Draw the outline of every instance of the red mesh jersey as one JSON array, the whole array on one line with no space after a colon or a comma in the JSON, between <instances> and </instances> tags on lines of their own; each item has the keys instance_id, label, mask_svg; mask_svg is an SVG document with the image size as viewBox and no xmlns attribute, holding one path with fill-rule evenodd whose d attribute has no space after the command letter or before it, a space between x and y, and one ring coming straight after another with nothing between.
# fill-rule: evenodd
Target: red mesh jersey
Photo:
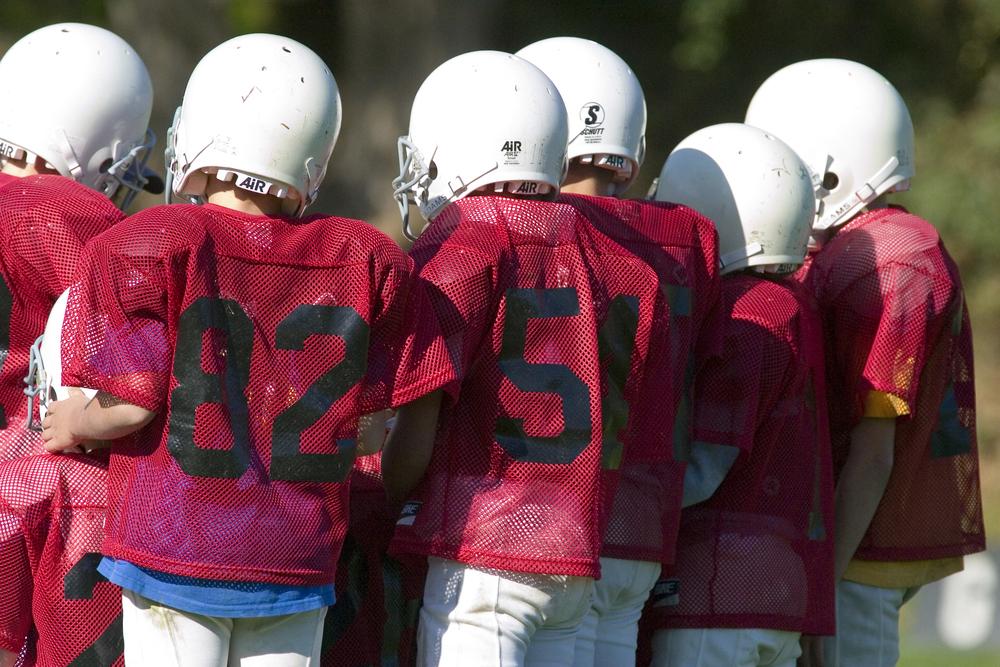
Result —
<instances>
[{"instance_id":1,"label":"red mesh jersey","mask_svg":"<svg viewBox=\"0 0 1000 667\"><path fill-rule=\"evenodd\" d=\"M0 172L0 188L10 183L20 180L19 177L13 175Z\"/></svg>"},{"instance_id":2,"label":"red mesh jersey","mask_svg":"<svg viewBox=\"0 0 1000 667\"><path fill-rule=\"evenodd\" d=\"M73 665L123 666L122 647L121 591L97 572L106 505L107 457L39 454L0 464L0 644L0 648L13 652L20 651L28 639L29 644L19 664L58 667Z\"/></svg>"},{"instance_id":3,"label":"red mesh jersey","mask_svg":"<svg viewBox=\"0 0 1000 667\"><path fill-rule=\"evenodd\" d=\"M602 349L602 401L605 439L625 452L616 473L620 480L612 500L606 498L602 503L610 512L601 555L624 559L672 562L681 507L683 471L690 443L690 392L694 369L705 359L720 352L724 319L721 312L716 230L711 221L689 208L672 204L601 197L566 196L561 200L575 206L591 224L591 233L604 238L590 243L596 247L617 246L615 263L606 262L597 279L607 285L608 292L628 293L642 274L634 269L636 257L652 270L666 297L667 312L654 314L654 321L666 317L667 326L654 325L655 336L636 339L645 351L623 375L624 369L608 351L618 352L627 335L623 329L602 328L599 336ZM628 386L621 381L625 376L634 381Z\"/></svg>"},{"instance_id":4,"label":"red mesh jersey","mask_svg":"<svg viewBox=\"0 0 1000 667\"><path fill-rule=\"evenodd\" d=\"M34 176L13 180L0 188L0 333L0 461L42 451L40 435L26 429L27 403L24 393L24 379L28 371L30 347L42 332L52 304L69 285L84 242L125 217L108 198L69 179L59 176Z\"/></svg>"},{"instance_id":5,"label":"red mesh jersey","mask_svg":"<svg viewBox=\"0 0 1000 667\"><path fill-rule=\"evenodd\" d=\"M416 627L425 576L425 561L398 560L386 554L398 513L388 506L381 480L380 454L357 458L351 478L351 509L350 522L337 570L337 602L327 613L323 638L322 663L354 667L377 665L414 665L416 657Z\"/></svg>"},{"instance_id":6,"label":"red mesh jersey","mask_svg":"<svg viewBox=\"0 0 1000 667\"><path fill-rule=\"evenodd\" d=\"M224 580L310 585L331 582L347 524L347 479L354 457L358 415L413 400L453 378L446 351L409 260L388 237L361 221L316 216L303 220L247 215L216 206L175 205L144 210L89 244L68 303L62 350L67 383L97 388L159 414L133 439L116 443L110 464L110 501L104 554L167 573Z\"/></svg>"},{"instance_id":7,"label":"red mesh jersey","mask_svg":"<svg viewBox=\"0 0 1000 667\"><path fill-rule=\"evenodd\" d=\"M833 494L832 465L825 403L823 342L819 315L810 297L792 279L784 283L746 274L738 274L723 278L723 291L730 318L726 328L725 355L706 364L695 382L694 437L699 442L739 447L742 454L712 498L683 511L674 571L675 597L654 595L653 612L660 627L739 627L768 628L815 634L832 634L834 627L832 514Z\"/></svg>"},{"instance_id":8,"label":"red mesh jersey","mask_svg":"<svg viewBox=\"0 0 1000 667\"><path fill-rule=\"evenodd\" d=\"M892 394L905 401L910 414L897 420L893 470L885 494L856 555L865 560L917 560L950 557L984 550L984 542L975 422L975 402L971 330L958 270L931 224L897 207L862 214L843 227L816 255L802 278L819 300L825 328L829 406L835 470L838 474L848 452L850 432L862 417L865 396L871 389Z\"/></svg>"},{"instance_id":9,"label":"red mesh jersey","mask_svg":"<svg viewBox=\"0 0 1000 667\"><path fill-rule=\"evenodd\" d=\"M687 357L670 349L668 334L688 302L674 295L698 279L685 271L699 263L666 257L672 252L685 257L702 252L704 227L690 224L690 211L663 206L659 216L639 214L638 205L609 202L548 203L497 197L470 197L451 206L424 232L411 253L431 287L432 300L461 381L450 386L453 400L444 405L434 452L425 478L397 524L395 550L450 558L475 566L540 573L596 576L607 508L601 506L602 468L609 493L614 492L615 472L622 459L622 442L639 447L636 459L654 471L672 458L673 410L637 410L649 392L669 392L684 375L672 360ZM653 525L646 544L659 556L663 540L659 525Z\"/></svg>"}]
</instances>

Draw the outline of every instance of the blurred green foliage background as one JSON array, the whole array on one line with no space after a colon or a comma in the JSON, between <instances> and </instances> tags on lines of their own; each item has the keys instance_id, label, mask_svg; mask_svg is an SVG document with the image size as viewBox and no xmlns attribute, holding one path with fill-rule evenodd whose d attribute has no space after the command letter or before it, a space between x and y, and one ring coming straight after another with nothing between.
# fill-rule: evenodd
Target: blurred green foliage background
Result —
<instances>
[{"instance_id":1,"label":"blurred green foliage background","mask_svg":"<svg viewBox=\"0 0 1000 667\"><path fill-rule=\"evenodd\" d=\"M671 148L689 133L712 123L741 120L753 91L771 73L789 62L816 57L845 57L870 65L892 81L908 102L917 131L917 172L912 191L899 199L937 226L962 270L975 330L979 425L988 531L996 538L1000 511L1000 329L1000 62L1000 0L842 0L835 2L796 0L630 0L615 2L568 0L167 0L5 0L0 5L0 50L33 28L59 21L84 21L109 27L129 41L146 61L158 94L152 125L162 139L192 66L213 46L234 34L275 31L303 42L326 59L340 83L344 106L343 129L317 210L364 218L400 238L389 182L397 172L395 139L406 131L410 101L424 77L446 58L475 48L513 51L540 38L564 34L591 38L615 50L633 67L645 89L649 112L648 157L631 195L642 196ZM930 660L910 655L903 664L960 664ZM455 95L461 95L461 81L455 81Z\"/></svg>"}]
</instances>

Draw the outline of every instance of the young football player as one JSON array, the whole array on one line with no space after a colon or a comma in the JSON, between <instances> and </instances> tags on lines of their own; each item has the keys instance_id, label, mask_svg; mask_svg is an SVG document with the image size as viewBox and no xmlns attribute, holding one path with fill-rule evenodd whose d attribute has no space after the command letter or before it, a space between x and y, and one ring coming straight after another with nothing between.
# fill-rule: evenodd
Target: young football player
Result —
<instances>
[{"instance_id":1,"label":"young football player","mask_svg":"<svg viewBox=\"0 0 1000 667\"><path fill-rule=\"evenodd\" d=\"M0 84L11 102L0 111L0 184L0 235L0 428L0 573L0 665L13 664L21 653L24 664L121 664L121 592L95 571L102 538L106 490L106 455L56 457L44 455L40 435L28 428L28 421L37 417L23 390L33 346L58 295L69 286L83 242L125 217L113 202L125 209L139 188L154 190L163 181L145 170L145 161L154 138L147 129L153 90L143 61L125 41L104 29L82 24L58 24L39 29L16 42L0 60ZM43 351L53 372L58 372L58 338L48 334ZM62 321L59 306L51 322ZM58 335L58 323L50 327Z\"/></svg>"},{"instance_id":2,"label":"young football player","mask_svg":"<svg viewBox=\"0 0 1000 667\"><path fill-rule=\"evenodd\" d=\"M664 204L649 202L619 203L610 197L619 197L636 177L645 153L646 106L642 89L634 73L622 59L601 44L573 37L555 37L531 44L516 54L535 64L553 80L566 103L569 129L568 172L561 189L561 200L577 207L589 218L642 216L654 223L659 219L675 227L700 228L706 242L702 253L661 252L645 239L617 239L631 251L648 261L660 276L689 275L693 289L673 284L670 305L678 319L664 336L669 336L674 376L669 384L659 387L657 410L668 416L677 412L678 458L686 459L687 415L685 377L696 346L707 347L716 337L717 323L705 324L714 304L708 297L716 288L698 282L698 276L715 277L714 231L710 222L692 211L687 216L680 206L667 215ZM660 573L661 561L671 562L680 510L681 467L671 465L675 451L663 447L638 449L647 443L636 443L625 448L634 455L620 462L618 494L610 500L612 512L602 548L601 577L595 584L591 607L577 635L574 666L629 665L635 661L638 622L643 606ZM620 439L623 421L605 429L609 438ZM623 389L609 385L602 390L604 396L613 397ZM666 530L651 530L649 526L661 526L665 520Z\"/></svg>"},{"instance_id":3,"label":"young football player","mask_svg":"<svg viewBox=\"0 0 1000 667\"><path fill-rule=\"evenodd\" d=\"M0 110L0 184L12 186L0 201L0 403L0 461L43 451L40 436L26 427L32 417L24 398L24 379L28 372L30 348L40 334L55 299L68 287L84 242L124 217L113 201L125 208L139 189L163 184L160 178L148 179L144 162L154 140L147 127L152 105L152 86L145 65L132 48L117 35L96 26L67 23L43 27L16 41L0 60L0 85L7 101Z\"/></svg>"},{"instance_id":4,"label":"young football player","mask_svg":"<svg viewBox=\"0 0 1000 667\"><path fill-rule=\"evenodd\" d=\"M898 657L898 616L900 607L922 586L962 569L962 556L984 549L976 435L971 332L958 269L931 224L886 201L891 193L907 189L914 174L913 126L904 100L884 77L864 65L840 59L802 61L778 71L761 85L749 105L745 122L777 134L803 157L821 188L813 235L818 246L799 277L819 302L824 322L831 434L836 476L836 520L837 636L826 643L826 665L894 665Z\"/></svg>"},{"instance_id":5,"label":"young football player","mask_svg":"<svg viewBox=\"0 0 1000 667\"><path fill-rule=\"evenodd\" d=\"M573 662L576 629L590 608L608 507L602 488L612 495L624 448L646 440L653 449L670 451L674 411L659 409L663 394L677 394L687 354L672 349L669 332L688 318L692 288L715 285L714 235L711 225L687 209L666 206L647 216L635 206L617 216L594 207L590 220L572 205L550 202L564 174L567 136L566 111L556 87L541 71L519 57L493 52L476 52L454 58L436 69L421 86L413 103L409 136L401 139L401 177L395 182L405 217L408 191L430 223L410 252L431 287L432 299L460 379L448 387L449 398L440 411L403 409L382 458L388 490L407 499L393 543L396 550L430 556L418 637L419 665L567 665ZM398 435L428 430L438 434L432 448L401 447ZM655 554L659 558L662 535L655 525ZM665 259L653 267L649 257Z\"/></svg>"},{"instance_id":6,"label":"young football player","mask_svg":"<svg viewBox=\"0 0 1000 667\"><path fill-rule=\"evenodd\" d=\"M42 453L0 462L0 561L3 565L0 586L0 666L19 664L58 665L82 664L123 665L121 590L97 572L103 535L106 503L108 449L98 447L90 453L57 455ZM38 382L41 416L45 416L45 396L66 398L61 385L60 336L67 300L66 292L57 299L47 322L42 340L32 348L32 381Z\"/></svg>"},{"instance_id":7,"label":"young football player","mask_svg":"<svg viewBox=\"0 0 1000 667\"><path fill-rule=\"evenodd\" d=\"M735 123L706 127L683 140L668 157L659 177L655 198L689 205L712 219L718 228L726 325L724 355L707 363L695 377L694 440L701 446L711 445L716 454L692 459L685 478L685 504L672 576L661 584L649 610L653 618L652 665L679 667L739 667L751 665L793 667L800 652L799 633L832 634L834 610L832 519L833 482L824 386L822 326L813 300L791 275L804 261L816 202L808 169L788 146L757 128Z\"/></svg>"},{"instance_id":8,"label":"young football player","mask_svg":"<svg viewBox=\"0 0 1000 667\"><path fill-rule=\"evenodd\" d=\"M329 610L325 621L322 664L353 666L385 664L412 665L415 661L417 617L423 591L425 559L400 559L387 554L398 514L398 506L387 504L379 454L357 457L350 481L350 519L337 571L337 603Z\"/></svg>"},{"instance_id":9,"label":"young football player","mask_svg":"<svg viewBox=\"0 0 1000 667\"><path fill-rule=\"evenodd\" d=\"M454 375L434 319L423 312L423 294L412 274L412 263L389 238L361 221L321 216L299 217L315 197L339 131L341 110L337 84L327 66L306 46L280 36L257 34L233 38L209 52L193 71L170 136L171 191L199 202L147 208L89 243L69 299L62 345L65 383L100 390L92 401L79 394L50 405L42 433L50 450L66 449L81 440L135 437L114 442L111 455L108 518L100 572L122 587L126 662L132 665L305 665L318 663L325 608L333 602L335 569L347 522L347 477L353 465L358 416L431 394Z\"/></svg>"}]
</instances>

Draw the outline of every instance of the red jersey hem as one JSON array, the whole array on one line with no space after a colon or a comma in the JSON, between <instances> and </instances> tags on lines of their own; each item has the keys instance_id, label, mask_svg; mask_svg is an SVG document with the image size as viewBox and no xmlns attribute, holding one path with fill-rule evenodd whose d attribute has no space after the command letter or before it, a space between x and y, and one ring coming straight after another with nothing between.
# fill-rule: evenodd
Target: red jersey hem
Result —
<instances>
[{"instance_id":1,"label":"red jersey hem","mask_svg":"<svg viewBox=\"0 0 1000 667\"><path fill-rule=\"evenodd\" d=\"M8 651L8 652L16 654L20 653L28 637L26 636L19 642L16 644L13 643L13 639L1 633L0 634L0 650ZM20 664L16 660L14 664Z\"/></svg>"},{"instance_id":2,"label":"red jersey hem","mask_svg":"<svg viewBox=\"0 0 1000 667\"><path fill-rule=\"evenodd\" d=\"M394 540L390 546L390 554L414 554L457 561L472 567L484 568L514 572L521 572L538 574L588 577L598 579L600 575L599 563L581 560L554 562L513 556L505 554L490 554L464 549L451 549L437 548L424 544Z\"/></svg>"},{"instance_id":3,"label":"red jersey hem","mask_svg":"<svg viewBox=\"0 0 1000 667\"><path fill-rule=\"evenodd\" d=\"M938 547L873 548L859 548L855 553L854 557L865 561L908 561L931 560L964 556L986 550L985 538L968 542L958 545L950 545Z\"/></svg>"},{"instance_id":4,"label":"red jersey hem","mask_svg":"<svg viewBox=\"0 0 1000 667\"><path fill-rule=\"evenodd\" d=\"M632 548L627 546L619 545L612 546L606 545L602 547L601 556L624 560L649 562L663 564L665 554L665 550L653 550L642 548Z\"/></svg>"},{"instance_id":5,"label":"red jersey hem","mask_svg":"<svg viewBox=\"0 0 1000 667\"><path fill-rule=\"evenodd\" d=\"M102 553L111 558L124 560L137 566L175 575L224 581L255 582L297 586L309 586L334 584L335 572L319 573L315 571L291 572L284 570L265 569L218 564L193 565L189 563L164 558L127 548L107 538L102 547Z\"/></svg>"},{"instance_id":6,"label":"red jersey hem","mask_svg":"<svg viewBox=\"0 0 1000 667\"><path fill-rule=\"evenodd\" d=\"M407 386L402 389L393 392L391 407L395 408L417 399L445 386L456 379L452 368L448 368L420 381Z\"/></svg>"}]
</instances>

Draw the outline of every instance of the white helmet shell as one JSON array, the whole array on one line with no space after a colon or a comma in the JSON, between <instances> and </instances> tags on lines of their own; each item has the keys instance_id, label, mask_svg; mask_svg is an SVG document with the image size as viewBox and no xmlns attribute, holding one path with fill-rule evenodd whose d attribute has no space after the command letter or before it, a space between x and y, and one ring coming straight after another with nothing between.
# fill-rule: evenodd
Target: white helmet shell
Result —
<instances>
[{"instance_id":1,"label":"white helmet shell","mask_svg":"<svg viewBox=\"0 0 1000 667\"><path fill-rule=\"evenodd\" d=\"M875 198L886 192L905 190L914 174L914 132L908 109L896 89L880 74L859 63L838 59L819 59L800 62L781 69L766 80L755 93L747 111L745 122L777 135L798 153L811 169L819 200L814 229L821 231L844 224Z\"/></svg>"},{"instance_id":2,"label":"white helmet shell","mask_svg":"<svg viewBox=\"0 0 1000 667\"><path fill-rule=\"evenodd\" d=\"M422 84L413 101L408 136L399 138L400 175L393 183L407 235L412 238L408 224L408 195L412 195L424 219L431 221L450 203L488 185L517 194L541 194L558 189L565 174L567 129L566 111L557 88L537 67L514 55L493 51L478 51L460 55L445 62L432 72Z\"/></svg>"},{"instance_id":3,"label":"white helmet shell","mask_svg":"<svg viewBox=\"0 0 1000 667\"><path fill-rule=\"evenodd\" d=\"M807 167L785 143L757 128L737 123L726 123L701 129L683 140L669 155L659 176L655 199L690 206L712 220L719 232L719 251L723 274L752 266L775 266L786 272L793 265L801 265L806 254L815 205L812 182Z\"/></svg>"},{"instance_id":4,"label":"white helmet shell","mask_svg":"<svg viewBox=\"0 0 1000 667\"><path fill-rule=\"evenodd\" d=\"M573 37L555 37L536 42L523 48L515 54L538 66L557 86L567 109L569 134L568 157L612 169L620 176L616 185L616 193L624 192L637 175L645 155L645 137L647 114L645 99L641 85L631 68L613 51L594 41Z\"/></svg>"},{"instance_id":5,"label":"white helmet shell","mask_svg":"<svg viewBox=\"0 0 1000 667\"><path fill-rule=\"evenodd\" d=\"M290 209L298 216L314 201L339 133L342 115L338 86L329 68L311 49L289 38L267 34L248 34L228 40L205 55L192 72L168 139L167 164L173 194L202 197L207 183L207 174L214 174L247 190L293 200Z\"/></svg>"},{"instance_id":6,"label":"white helmet shell","mask_svg":"<svg viewBox=\"0 0 1000 667\"><path fill-rule=\"evenodd\" d=\"M38 338L31 349L29 369L29 374L25 379L29 404L28 414L29 424L33 414L32 405L37 396L40 418L45 419L48 400L65 400L68 396L68 389L62 385L61 342L61 334L68 300L69 290L65 290L58 298L50 311L42 336ZM87 398L92 398L98 393L95 389L81 388Z\"/></svg>"},{"instance_id":7,"label":"white helmet shell","mask_svg":"<svg viewBox=\"0 0 1000 667\"><path fill-rule=\"evenodd\" d=\"M153 98L152 84L144 63L129 44L109 30L85 24L61 23L41 28L18 40L0 59L0 86L5 100L0 115L0 156L30 160L39 157L63 175L110 196L123 184L136 191L145 184L143 172L145 157L155 140L148 128Z\"/></svg>"}]
</instances>

